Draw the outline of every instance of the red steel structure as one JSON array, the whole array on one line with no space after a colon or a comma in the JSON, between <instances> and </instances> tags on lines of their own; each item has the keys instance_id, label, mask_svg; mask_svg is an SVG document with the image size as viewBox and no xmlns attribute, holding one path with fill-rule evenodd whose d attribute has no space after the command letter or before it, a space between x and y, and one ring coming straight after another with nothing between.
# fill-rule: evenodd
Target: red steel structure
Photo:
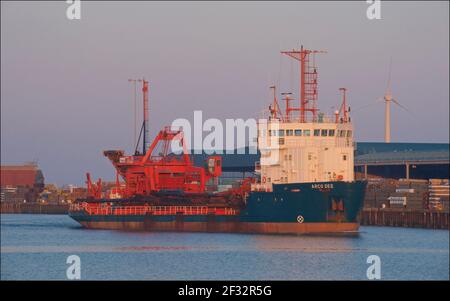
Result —
<instances>
[{"instance_id":1,"label":"red steel structure","mask_svg":"<svg viewBox=\"0 0 450 301\"><path fill-rule=\"evenodd\" d=\"M129 156L125 155L123 150L110 150L104 151L104 155L111 161L116 170L116 186L113 190L114 194L122 198L128 198L136 196L147 196L157 192L166 191L196 194L206 193L206 184L210 179L220 177L222 170L222 158L218 156L211 156L207 158L205 167L198 167L194 166L186 147L183 130L166 127L160 131L150 146L146 146L148 127L148 80L137 80L143 83L143 124L141 132L143 136L143 150L142 154L135 151L134 155ZM102 193L102 182L100 178L96 183L92 183L89 172L87 174L87 189L89 197L93 199L100 199L105 198ZM177 146L182 150L181 154L171 153L171 146ZM124 187L119 183L119 176L125 181ZM240 191L235 193L244 193Z\"/></svg>"},{"instance_id":2,"label":"red steel structure","mask_svg":"<svg viewBox=\"0 0 450 301\"><path fill-rule=\"evenodd\" d=\"M317 69L315 65L314 55L318 53L327 53L324 51L312 50L304 49L302 45L300 50L284 51L280 53L295 59L295 60L299 61L300 69L300 85L299 89L300 97L300 107L298 108L287 106L286 109L286 119L289 120L291 111L300 111L300 122L307 122L306 112L311 112L313 116L313 122L317 122L317 111L316 102L318 98L318 87L317 80L318 76Z\"/></svg>"},{"instance_id":3,"label":"red steel structure","mask_svg":"<svg viewBox=\"0 0 450 301\"><path fill-rule=\"evenodd\" d=\"M98 183L92 183L90 176L90 173L86 173L86 178L87 178L86 182L87 188L87 194L92 197L96 199L98 199L102 198L102 180L99 178L97 182Z\"/></svg>"},{"instance_id":4,"label":"red steel structure","mask_svg":"<svg viewBox=\"0 0 450 301\"><path fill-rule=\"evenodd\" d=\"M145 154L146 155L139 155L125 156L123 150L114 150L104 151L104 155L110 160L116 169L117 173L125 180L125 188L119 190L122 197L131 197L137 195L148 195L153 192L166 191L173 191L177 190L186 193L200 193L205 192L206 184L210 179L221 175L222 158L219 156L212 156L207 158L207 167L198 167L194 166L189 154L187 152L183 132L166 127L165 129L161 130ZM178 142L182 146L183 152L180 156L169 152L171 143Z\"/></svg>"}]
</instances>

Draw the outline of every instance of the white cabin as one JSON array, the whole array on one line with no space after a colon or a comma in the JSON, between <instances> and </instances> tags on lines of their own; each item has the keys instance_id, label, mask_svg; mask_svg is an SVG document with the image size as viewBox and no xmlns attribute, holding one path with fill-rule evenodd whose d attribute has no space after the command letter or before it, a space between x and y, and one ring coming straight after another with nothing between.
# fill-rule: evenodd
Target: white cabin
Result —
<instances>
[{"instance_id":1,"label":"white cabin","mask_svg":"<svg viewBox=\"0 0 450 301\"><path fill-rule=\"evenodd\" d=\"M354 180L354 156L353 127L351 122L336 121L322 116L317 122L282 121L277 118L270 118L265 122L259 122L258 127L258 145L261 155L260 161L256 167L256 172L260 174L261 181L253 186L253 190L272 191L272 184L339 181L349 182Z\"/></svg>"}]
</instances>

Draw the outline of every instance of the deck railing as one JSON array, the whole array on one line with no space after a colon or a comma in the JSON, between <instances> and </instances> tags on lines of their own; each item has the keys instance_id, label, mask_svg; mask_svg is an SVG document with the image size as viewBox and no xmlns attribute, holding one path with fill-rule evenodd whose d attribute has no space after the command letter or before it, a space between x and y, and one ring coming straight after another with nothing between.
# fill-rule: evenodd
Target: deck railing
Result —
<instances>
[{"instance_id":1,"label":"deck railing","mask_svg":"<svg viewBox=\"0 0 450 301\"><path fill-rule=\"evenodd\" d=\"M222 207L194 206L122 206L93 206L86 203L84 204L72 204L69 211L84 211L90 215L147 215L145 214L154 215L210 215L208 214L217 215L237 215L238 211L234 208Z\"/></svg>"}]
</instances>

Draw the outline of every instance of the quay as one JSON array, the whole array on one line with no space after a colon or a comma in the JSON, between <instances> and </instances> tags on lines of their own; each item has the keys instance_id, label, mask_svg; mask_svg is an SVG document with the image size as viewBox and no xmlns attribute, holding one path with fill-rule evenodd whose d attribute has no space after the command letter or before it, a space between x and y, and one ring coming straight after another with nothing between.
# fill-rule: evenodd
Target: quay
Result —
<instances>
[{"instance_id":1,"label":"quay","mask_svg":"<svg viewBox=\"0 0 450 301\"><path fill-rule=\"evenodd\" d=\"M1 214L68 214L69 205L61 204L49 204L27 203L29 204L23 203L24 204L18 203L2 203L0 209Z\"/></svg>"},{"instance_id":2,"label":"quay","mask_svg":"<svg viewBox=\"0 0 450 301\"><path fill-rule=\"evenodd\" d=\"M423 209L386 208L382 209L374 208L364 208L361 213L360 218L361 225L368 226L380 226L403 227L417 228L440 229L445 229L449 230L449 211L442 211Z\"/></svg>"}]
</instances>

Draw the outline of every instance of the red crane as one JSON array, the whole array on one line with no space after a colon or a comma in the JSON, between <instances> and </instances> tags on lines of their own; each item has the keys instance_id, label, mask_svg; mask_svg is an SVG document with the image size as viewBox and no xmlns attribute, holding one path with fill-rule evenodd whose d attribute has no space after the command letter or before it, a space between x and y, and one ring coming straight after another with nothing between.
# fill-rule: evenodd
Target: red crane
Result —
<instances>
[{"instance_id":1,"label":"red crane","mask_svg":"<svg viewBox=\"0 0 450 301\"><path fill-rule=\"evenodd\" d=\"M152 144L147 149L148 117L148 81L144 80L137 80L143 83L143 122L141 130L143 149L142 154L137 152L137 147L134 155L129 156L124 154L124 150L110 150L104 151L104 155L110 160L116 169L116 187L113 189L115 194L121 195L119 197L126 198L141 195L143 196L162 191L176 191L186 193L204 193L206 190L206 184L210 179L220 177L222 170L222 158L219 156L209 156L206 161L206 166L200 167L194 166L186 147L184 135L181 129L173 129L166 127L158 133ZM98 180L97 184L92 184L89 173L87 173L87 180L88 196L94 199L102 199L102 190L101 179ZM172 143L178 143L182 150L182 153L178 155L171 150ZM119 180L119 175L125 182L125 186L121 187Z\"/></svg>"},{"instance_id":2,"label":"red crane","mask_svg":"<svg viewBox=\"0 0 450 301\"><path fill-rule=\"evenodd\" d=\"M206 167L196 167L191 160L186 148L183 132L166 127L165 129L161 130L145 154L141 155L125 156L123 151L119 150L104 151L104 155L109 158L119 174L125 181L125 188L122 193L123 197L129 197L137 195L148 195L153 192L166 191L181 191L187 193L200 193L205 192L206 184L210 179L221 175L221 170L222 160L220 156L214 156L208 157ZM170 152L170 143L179 142L183 148L183 152L180 156Z\"/></svg>"}]
</instances>

